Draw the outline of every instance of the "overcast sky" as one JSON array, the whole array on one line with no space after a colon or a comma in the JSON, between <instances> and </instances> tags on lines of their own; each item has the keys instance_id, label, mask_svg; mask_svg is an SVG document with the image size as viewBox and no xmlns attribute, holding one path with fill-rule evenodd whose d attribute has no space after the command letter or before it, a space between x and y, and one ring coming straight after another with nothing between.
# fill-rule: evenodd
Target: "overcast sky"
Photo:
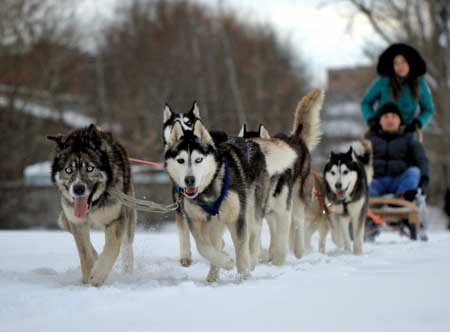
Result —
<instances>
[{"instance_id":1,"label":"overcast sky","mask_svg":"<svg viewBox=\"0 0 450 332\"><path fill-rule=\"evenodd\" d=\"M362 52L363 41L376 38L368 22L362 15L355 16L351 30L349 26L349 16L353 11L345 1L321 0L194 0L216 7L218 3L236 10L240 17L252 21L270 23L284 40L288 40L303 56L307 60L318 84L324 82L326 69L368 63ZM120 0L84 0L80 12L83 19L89 20L95 17L94 24L98 24L103 19L110 19L114 17L114 7Z\"/></svg>"}]
</instances>

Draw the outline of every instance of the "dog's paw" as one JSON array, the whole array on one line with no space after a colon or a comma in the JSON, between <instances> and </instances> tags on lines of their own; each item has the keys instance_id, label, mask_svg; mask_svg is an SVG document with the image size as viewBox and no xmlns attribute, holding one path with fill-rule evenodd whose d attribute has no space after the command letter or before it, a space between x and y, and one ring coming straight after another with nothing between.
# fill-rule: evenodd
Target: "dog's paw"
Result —
<instances>
[{"instance_id":1,"label":"dog's paw","mask_svg":"<svg viewBox=\"0 0 450 332\"><path fill-rule=\"evenodd\" d=\"M109 270L105 268L101 265L96 263L93 268L89 277L89 282L92 286L97 287L98 287L102 286L106 279L109 273Z\"/></svg>"},{"instance_id":2,"label":"dog's paw","mask_svg":"<svg viewBox=\"0 0 450 332\"><path fill-rule=\"evenodd\" d=\"M82 277L82 283L84 284L88 284L89 282L89 275L86 275Z\"/></svg>"},{"instance_id":3,"label":"dog's paw","mask_svg":"<svg viewBox=\"0 0 450 332\"><path fill-rule=\"evenodd\" d=\"M244 281L250 279L251 275L251 273L247 270L239 272L237 277L238 281Z\"/></svg>"},{"instance_id":4,"label":"dog's paw","mask_svg":"<svg viewBox=\"0 0 450 332\"><path fill-rule=\"evenodd\" d=\"M279 266L284 264L286 260L287 255L288 254L284 252L280 250L281 251L274 251L270 256L270 260L273 265L275 265Z\"/></svg>"},{"instance_id":5,"label":"dog's paw","mask_svg":"<svg viewBox=\"0 0 450 332\"><path fill-rule=\"evenodd\" d=\"M192 264L192 260L189 258L181 258L179 261L182 266L184 267L188 267Z\"/></svg>"},{"instance_id":6,"label":"dog's paw","mask_svg":"<svg viewBox=\"0 0 450 332\"><path fill-rule=\"evenodd\" d=\"M271 262L273 265L280 266L284 264L285 262L285 257L279 256L274 256L273 258L272 256Z\"/></svg>"},{"instance_id":7,"label":"dog's paw","mask_svg":"<svg viewBox=\"0 0 450 332\"><path fill-rule=\"evenodd\" d=\"M304 249L300 249L296 248L294 250L294 256L298 259L302 258L304 255L305 254Z\"/></svg>"},{"instance_id":8,"label":"dog's paw","mask_svg":"<svg viewBox=\"0 0 450 332\"><path fill-rule=\"evenodd\" d=\"M219 279L219 273L220 269L218 268L212 267L209 272L206 280L207 280L208 283L213 283L218 281Z\"/></svg>"},{"instance_id":9,"label":"dog's paw","mask_svg":"<svg viewBox=\"0 0 450 332\"><path fill-rule=\"evenodd\" d=\"M228 257L227 259L226 257L225 263L223 267L224 269L228 270L232 270L234 268L235 264L234 260L230 257Z\"/></svg>"}]
</instances>

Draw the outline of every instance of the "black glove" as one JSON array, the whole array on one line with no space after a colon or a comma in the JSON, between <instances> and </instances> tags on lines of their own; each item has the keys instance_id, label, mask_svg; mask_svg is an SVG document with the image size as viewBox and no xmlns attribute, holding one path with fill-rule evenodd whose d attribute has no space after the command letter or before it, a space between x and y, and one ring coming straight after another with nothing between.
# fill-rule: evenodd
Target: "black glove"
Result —
<instances>
[{"instance_id":1,"label":"black glove","mask_svg":"<svg viewBox=\"0 0 450 332\"><path fill-rule=\"evenodd\" d=\"M418 119L414 119L411 123L404 128L404 132L407 133L412 133L416 132L416 130L421 128L422 126L419 120Z\"/></svg>"},{"instance_id":2,"label":"black glove","mask_svg":"<svg viewBox=\"0 0 450 332\"><path fill-rule=\"evenodd\" d=\"M372 132L377 132L381 127L379 123L379 118L377 117L373 117L368 121L369 129Z\"/></svg>"},{"instance_id":3,"label":"black glove","mask_svg":"<svg viewBox=\"0 0 450 332\"><path fill-rule=\"evenodd\" d=\"M418 185L421 190L422 194L425 195L428 187L429 182L429 178L426 176L421 176L419 183L419 185Z\"/></svg>"}]
</instances>

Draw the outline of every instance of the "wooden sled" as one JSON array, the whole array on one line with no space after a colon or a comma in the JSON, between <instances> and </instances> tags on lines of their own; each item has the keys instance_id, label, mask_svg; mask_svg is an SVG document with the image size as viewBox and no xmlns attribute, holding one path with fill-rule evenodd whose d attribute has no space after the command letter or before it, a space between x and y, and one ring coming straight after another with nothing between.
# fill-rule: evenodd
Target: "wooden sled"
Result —
<instances>
[{"instance_id":1,"label":"wooden sled","mask_svg":"<svg viewBox=\"0 0 450 332\"><path fill-rule=\"evenodd\" d=\"M379 216L386 220L387 219L394 219L398 220L403 219L407 219L410 226L410 238L413 240L417 240L417 236L420 232L421 222L419 215L419 211L416 203L412 202L402 199L398 198L378 197L370 197L369 200L369 207L374 214ZM386 222L384 226L388 226Z\"/></svg>"}]
</instances>

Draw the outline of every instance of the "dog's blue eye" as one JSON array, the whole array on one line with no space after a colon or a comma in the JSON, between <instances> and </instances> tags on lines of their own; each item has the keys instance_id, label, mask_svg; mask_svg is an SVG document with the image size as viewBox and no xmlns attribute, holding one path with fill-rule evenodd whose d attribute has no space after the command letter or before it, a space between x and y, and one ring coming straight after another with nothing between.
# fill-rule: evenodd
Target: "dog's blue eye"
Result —
<instances>
[{"instance_id":1,"label":"dog's blue eye","mask_svg":"<svg viewBox=\"0 0 450 332\"><path fill-rule=\"evenodd\" d=\"M180 158L178 160L177 158L177 162L180 164L183 164L184 163L184 159Z\"/></svg>"},{"instance_id":2,"label":"dog's blue eye","mask_svg":"<svg viewBox=\"0 0 450 332\"><path fill-rule=\"evenodd\" d=\"M71 174L73 171L71 167L67 167L66 169L65 167L65 171L67 174Z\"/></svg>"},{"instance_id":3,"label":"dog's blue eye","mask_svg":"<svg viewBox=\"0 0 450 332\"><path fill-rule=\"evenodd\" d=\"M196 163L200 163L204 160L202 159L204 158L200 157L196 159L195 160Z\"/></svg>"},{"instance_id":4,"label":"dog's blue eye","mask_svg":"<svg viewBox=\"0 0 450 332\"><path fill-rule=\"evenodd\" d=\"M88 171L86 172L91 172L95 169L94 168L93 166L87 166L86 170Z\"/></svg>"}]
</instances>

